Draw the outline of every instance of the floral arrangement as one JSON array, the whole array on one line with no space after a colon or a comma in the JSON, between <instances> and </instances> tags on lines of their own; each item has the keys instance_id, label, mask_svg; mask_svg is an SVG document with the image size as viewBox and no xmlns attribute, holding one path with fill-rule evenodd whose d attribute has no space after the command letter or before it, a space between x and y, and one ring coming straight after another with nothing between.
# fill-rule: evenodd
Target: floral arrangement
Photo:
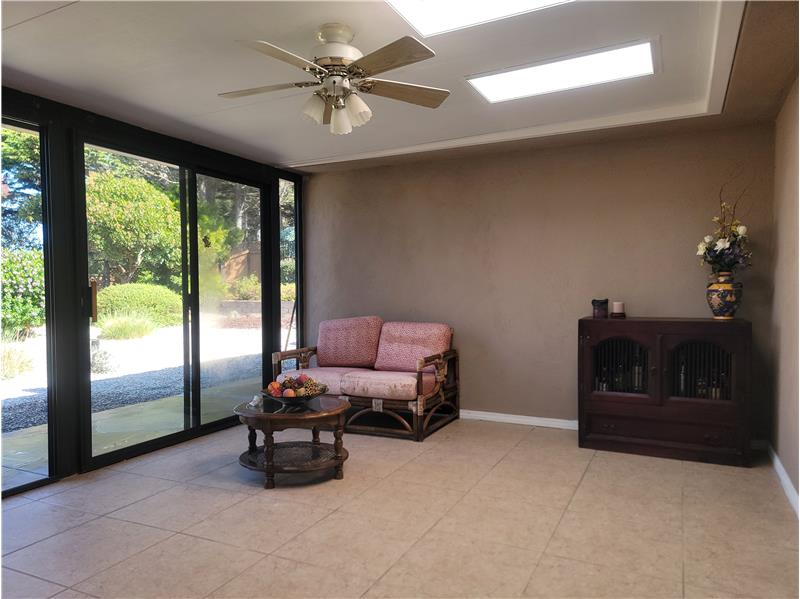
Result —
<instances>
[{"instance_id":1,"label":"floral arrangement","mask_svg":"<svg viewBox=\"0 0 800 599\"><path fill-rule=\"evenodd\" d=\"M710 265L714 274L722 272L733 272L737 269L750 266L752 253L748 246L747 227L736 218L736 209L737 201L732 205L720 200L720 216L715 216L712 220L718 226L713 235L708 235L697 245L697 255L702 257L701 265L705 263Z\"/></svg>"}]
</instances>

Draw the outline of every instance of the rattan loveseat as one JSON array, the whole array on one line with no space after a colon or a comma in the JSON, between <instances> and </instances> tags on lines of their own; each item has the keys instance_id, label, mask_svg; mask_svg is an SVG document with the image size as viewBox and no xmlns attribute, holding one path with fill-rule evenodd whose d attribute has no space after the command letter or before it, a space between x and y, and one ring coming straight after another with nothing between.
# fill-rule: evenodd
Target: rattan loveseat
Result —
<instances>
[{"instance_id":1,"label":"rattan loveseat","mask_svg":"<svg viewBox=\"0 0 800 599\"><path fill-rule=\"evenodd\" d=\"M298 376L303 372L327 386L330 394L348 397L352 407L347 416L346 430L350 432L409 438L420 441L441 427L459 417L458 354L452 347L453 329L443 323L385 322L377 315L324 321L320 323L317 346L272 353L273 379L281 381L288 376ZM294 368L283 371L288 364Z\"/></svg>"}]
</instances>

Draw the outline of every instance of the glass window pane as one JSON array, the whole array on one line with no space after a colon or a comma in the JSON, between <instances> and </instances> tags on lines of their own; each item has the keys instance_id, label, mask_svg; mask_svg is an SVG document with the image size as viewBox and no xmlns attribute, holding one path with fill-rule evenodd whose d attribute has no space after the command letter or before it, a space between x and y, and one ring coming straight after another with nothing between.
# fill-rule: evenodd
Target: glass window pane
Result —
<instances>
[{"instance_id":1,"label":"glass window pane","mask_svg":"<svg viewBox=\"0 0 800 599\"><path fill-rule=\"evenodd\" d=\"M292 181L279 180L280 233L280 283L281 305L281 350L295 349L297 345L297 255L296 204L295 185ZM296 360L287 360L282 364L283 369L296 368Z\"/></svg>"},{"instance_id":2,"label":"glass window pane","mask_svg":"<svg viewBox=\"0 0 800 599\"><path fill-rule=\"evenodd\" d=\"M2 347L0 387L2 406L2 489L5 490L46 478L49 474L48 455L48 397L44 260L40 152L40 137L38 132L4 125L2 129L2 250L0 257L2 272Z\"/></svg>"},{"instance_id":3,"label":"glass window pane","mask_svg":"<svg viewBox=\"0 0 800 599\"><path fill-rule=\"evenodd\" d=\"M261 229L260 192L258 188L198 174L197 179L198 227L198 267L201 409L201 424L232 416L236 404L252 399L262 386Z\"/></svg>"},{"instance_id":4,"label":"glass window pane","mask_svg":"<svg viewBox=\"0 0 800 599\"><path fill-rule=\"evenodd\" d=\"M185 429L184 358L179 167L94 146L86 145L84 153L86 168L86 207L89 278L97 283L97 319L90 327L92 432L92 452L95 456Z\"/></svg>"}]
</instances>

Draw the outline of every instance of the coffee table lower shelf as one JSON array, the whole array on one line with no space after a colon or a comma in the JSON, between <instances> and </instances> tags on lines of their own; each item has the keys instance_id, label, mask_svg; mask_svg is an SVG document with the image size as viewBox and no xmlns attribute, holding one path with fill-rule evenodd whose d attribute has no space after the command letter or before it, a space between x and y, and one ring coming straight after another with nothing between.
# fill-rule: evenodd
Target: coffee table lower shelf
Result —
<instances>
[{"instance_id":1,"label":"coffee table lower shelf","mask_svg":"<svg viewBox=\"0 0 800 599\"><path fill-rule=\"evenodd\" d=\"M276 443L274 447L274 454L273 473L300 473L335 468L338 464L334 445L329 443L319 443L299 441ZM263 472L266 472L266 460L263 444L253 453L246 451L239 456L239 463L246 468ZM349 456L348 451L342 447L342 461L347 460Z\"/></svg>"}]
</instances>

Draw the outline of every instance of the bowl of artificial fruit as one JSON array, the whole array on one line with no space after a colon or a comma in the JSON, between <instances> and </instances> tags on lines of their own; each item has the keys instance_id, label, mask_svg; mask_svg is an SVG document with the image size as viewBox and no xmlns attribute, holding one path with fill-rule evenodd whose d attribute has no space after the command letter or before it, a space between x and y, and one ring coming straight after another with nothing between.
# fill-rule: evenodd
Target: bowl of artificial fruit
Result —
<instances>
[{"instance_id":1,"label":"bowl of artificial fruit","mask_svg":"<svg viewBox=\"0 0 800 599\"><path fill-rule=\"evenodd\" d=\"M285 377L282 382L274 381L270 383L265 391L267 395L276 400L286 404L296 404L304 402L314 398L327 392L327 386L319 383L305 374L301 374L296 377Z\"/></svg>"}]
</instances>

